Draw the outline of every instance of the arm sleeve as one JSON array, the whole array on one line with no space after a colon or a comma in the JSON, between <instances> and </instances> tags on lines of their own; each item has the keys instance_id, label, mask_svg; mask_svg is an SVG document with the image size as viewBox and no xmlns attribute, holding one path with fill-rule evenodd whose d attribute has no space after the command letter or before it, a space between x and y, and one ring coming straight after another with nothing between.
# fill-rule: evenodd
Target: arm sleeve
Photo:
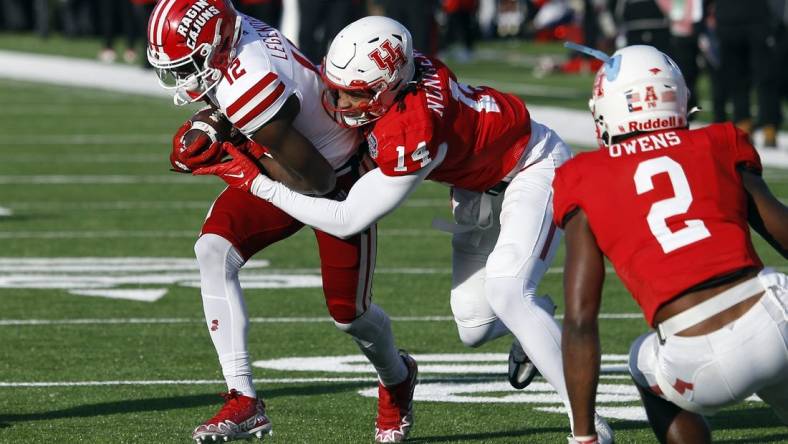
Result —
<instances>
[{"instance_id":1,"label":"arm sleeve","mask_svg":"<svg viewBox=\"0 0 788 444\"><path fill-rule=\"evenodd\" d=\"M307 196L293 191L279 182L267 181L261 186L253 185L251 191L257 196L269 201L293 217L308 225L327 233L342 238L350 237L362 231L399 206L427 175L431 169L427 168L410 175L392 177L386 175L379 169L374 169L363 176L354 184L345 200L341 201Z\"/></svg>"},{"instance_id":2,"label":"arm sleeve","mask_svg":"<svg viewBox=\"0 0 788 444\"><path fill-rule=\"evenodd\" d=\"M566 216L579 206L578 196L576 194L577 187L575 187L575 182L571 167L574 159L570 159L569 161L557 169L553 182L553 189L554 193L553 200L553 221L559 228L564 229L563 223Z\"/></svg>"}]
</instances>

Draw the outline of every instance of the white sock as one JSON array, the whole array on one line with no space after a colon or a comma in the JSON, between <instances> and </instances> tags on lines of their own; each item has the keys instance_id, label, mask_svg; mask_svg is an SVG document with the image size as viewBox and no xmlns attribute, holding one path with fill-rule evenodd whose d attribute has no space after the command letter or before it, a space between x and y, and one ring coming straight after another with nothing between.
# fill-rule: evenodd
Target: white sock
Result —
<instances>
[{"instance_id":1,"label":"white sock","mask_svg":"<svg viewBox=\"0 0 788 444\"><path fill-rule=\"evenodd\" d=\"M398 384L406 379L408 375L408 369L397 350L387 314L375 304L371 304L365 313L348 324L339 323L335 321L337 328L351 335L360 349L377 370L378 376L383 385L388 387Z\"/></svg>"},{"instance_id":2,"label":"white sock","mask_svg":"<svg viewBox=\"0 0 788 444\"><path fill-rule=\"evenodd\" d=\"M568 407L568 397L563 372L561 349L561 331L559 326L544 306L544 302L533 295L523 296L524 281L520 278L499 277L497 278L488 278L485 284L485 290L488 301L496 314L519 341L528 356L543 376L555 389Z\"/></svg>"},{"instance_id":3,"label":"white sock","mask_svg":"<svg viewBox=\"0 0 788 444\"><path fill-rule=\"evenodd\" d=\"M248 317L238 276L238 272L244 262L241 255L228 240L214 234L205 234L199 238L194 247L200 270L203 306L209 332L218 356L227 385L228 390L235 389L244 395L256 398L256 393L252 380L252 373L247 344Z\"/></svg>"}]
</instances>

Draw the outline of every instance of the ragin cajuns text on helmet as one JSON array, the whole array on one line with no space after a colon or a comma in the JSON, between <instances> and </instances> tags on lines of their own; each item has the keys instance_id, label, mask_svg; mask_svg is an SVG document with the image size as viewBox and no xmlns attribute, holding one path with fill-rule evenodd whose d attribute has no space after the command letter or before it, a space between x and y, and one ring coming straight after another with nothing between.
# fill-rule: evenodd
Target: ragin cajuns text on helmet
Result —
<instances>
[{"instance_id":1,"label":"ragin cajuns text on helmet","mask_svg":"<svg viewBox=\"0 0 788 444\"><path fill-rule=\"evenodd\" d=\"M235 45L238 40L241 20L229 0L161 0L154 9L149 19L147 56L150 63L155 69L163 87L175 90L174 100L177 105L193 102L200 99L218 83L230 60L234 57Z\"/></svg>"}]
</instances>

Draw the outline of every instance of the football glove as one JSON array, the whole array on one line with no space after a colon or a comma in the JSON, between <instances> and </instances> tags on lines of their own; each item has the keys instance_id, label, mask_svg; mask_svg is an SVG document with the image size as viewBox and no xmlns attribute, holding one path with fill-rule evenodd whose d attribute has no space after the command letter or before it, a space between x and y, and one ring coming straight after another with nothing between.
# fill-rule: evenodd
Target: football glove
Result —
<instances>
[{"instance_id":1,"label":"football glove","mask_svg":"<svg viewBox=\"0 0 788 444\"><path fill-rule=\"evenodd\" d=\"M172 167L172 171L183 173L189 173L198 168L215 164L220 161L224 157L226 153L221 142L211 142L207 135L198 136L191 144L187 146L183 144L183 136L190 129L192 125L190 121L186 121L178 130L175 134L172 141L172 150L170 156L170 160Z\"/></svg>"},{"instance_id":2,"label":"football glove","mask_svg":"<svg viewBox=\"0 0 788 444\"><path fill-rule=\"evenodd\" d=\"M253 181L256 177L260 175L260 170L257 164L246 154L242 152L229 142L224 142L222 149L232 156L230 160L214 165L201 167L196 169L191 173L194 175L216 175L229 185L230 187L240 189L249 192Z\"/></svg>"}]
</instances>

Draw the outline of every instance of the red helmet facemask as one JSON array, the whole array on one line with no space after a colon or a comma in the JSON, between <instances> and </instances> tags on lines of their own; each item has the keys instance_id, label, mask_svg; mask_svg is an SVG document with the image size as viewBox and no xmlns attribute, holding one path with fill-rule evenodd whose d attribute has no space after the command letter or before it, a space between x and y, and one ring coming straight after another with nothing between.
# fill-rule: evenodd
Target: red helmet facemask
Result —
<instances>
[{"instance_id":1,"label":"red helmet facemask","mask_svg":"<svg viewBox=\"0 0 788 444\"><path fill-rule=\"evenodd\" d=\"M228 0L160 0L151 14L148 26L148 60L155 69L162 87L175 90L174 101L178 105L197 101L218 84L229 63L235 57L235 48L240 32L241 19Z\"/></svg>"},{"instance_id":2,"label":"red helmet facemask","mask_svg":"<svg viewBox=\"0 0 788 444\"><path fill-rule=\"evenodd\" d=\"M326 87L322 94L322 102L325 110L341 125L349 128L362 126L375 120L382 116L388 108L380 100L381 91L375 91L385 86L381 81L371 85L361 81L353 81L349 87L342 86L333 82L325 75L325 62L321 70L321 76ZM338 103L340 90L352 96L368 95L369 99L351 107L341 107Z\"/></svg>"}]
</instances>

